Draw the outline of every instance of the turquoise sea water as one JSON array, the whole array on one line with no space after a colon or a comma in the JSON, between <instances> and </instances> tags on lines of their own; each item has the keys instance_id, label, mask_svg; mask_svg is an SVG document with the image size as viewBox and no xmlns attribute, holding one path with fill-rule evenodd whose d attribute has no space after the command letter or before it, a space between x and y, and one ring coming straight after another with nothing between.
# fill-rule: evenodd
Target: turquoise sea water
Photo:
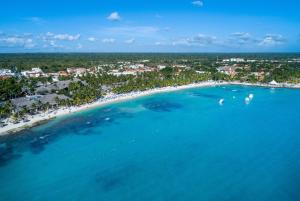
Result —
<instances>
[{"instance_id":1,"label":"turquoise sea water","mask_svg":"<svg viewBox=\"0 0 300 201\"><path fill-rule=\"evenodd\" d=\"M54 120L46 124L28 130L17 136L0 138L0 201L67 201L160 201L164 200L177 201L300 201L300 90L256 88L234 86L193 89L154 95L87 111ZM254 94L254 98L248 106L244 102L244 98L250 94ZM221 98L226 99L222 107L218 103Z\"/></svg>"}]
</instances>

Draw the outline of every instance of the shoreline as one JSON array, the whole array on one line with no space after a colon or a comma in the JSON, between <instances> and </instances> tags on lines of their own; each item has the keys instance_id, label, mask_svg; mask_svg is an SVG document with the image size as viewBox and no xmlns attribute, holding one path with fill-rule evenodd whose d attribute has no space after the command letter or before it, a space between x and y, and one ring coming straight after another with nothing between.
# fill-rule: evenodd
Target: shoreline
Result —
<instances>
[{"instance_id":1,"label":"shoreline","mask_svg":"<svg viewBox=\"0 0 300 201\"><path fill-rule=\"evenodd\" d=\"M97 100L91 103L86 104L79 106L66 107L60 108L51 112L46 112L42 114L37 114L29 117L27 122L21 122L16 124L10 123L6 126L0 129L0 137L16 133L23 130L28 129L37 125L41 125L45 120L46 122L57 117L75 113L78 112L89 109L115 103L155 94L175 91L188 89L193 88L197 88L218 86L225 85L232 85L251 86L258 87L277 88L281 88L300 89L300 85L280 84L276 85L256 83L231 82L225 82L208 81L204 82L178 86L169 86L167 87L150 89L145 91L139 91L122 94L109 94L100 99Z\"/></svg>"}]
</instances>

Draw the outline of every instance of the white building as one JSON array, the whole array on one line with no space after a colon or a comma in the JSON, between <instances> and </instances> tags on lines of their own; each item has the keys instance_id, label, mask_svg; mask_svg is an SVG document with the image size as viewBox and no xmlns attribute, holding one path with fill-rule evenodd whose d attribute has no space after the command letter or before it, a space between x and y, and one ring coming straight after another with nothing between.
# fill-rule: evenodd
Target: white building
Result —
<instances>
[{"instance_id":1,"label":"white building","mask_svg":"<svg viewBox=\"0 0 300 201\"><path fill-rule=\"evenodd\" d=\"M245 62L246 61L242 58L232 58L231 57L230 62L237 62L237 63L241 62Z\"/></svg>"},{"instance_id":2,"label":"white building","mask_svg":"<svg viewBox=\"0 0 300 201\"><path fill-rule=\"evenodd\" d=\"M230 62L230 59L223 59L223 62Z\"/></svg>"},{"instance_id":3,"label":"white building","mask_svg":"<svg viewBox=\"0 0 300 201\"><path fill-rule=\"evenodd\" d=\"M0 69L0 77L10 76L14 76L15 75L14 72L13 74L11 70L7 69Z\"/></svg>"},{"instance_id":4,"label":"white building","mask_svg":"<svg viewBox=\"0 0 300 201\"><path fill-rule=\"evenodd\" d=\"M128 75L137 75L137 72L135 71L125 71L121 72L117 71L112 71L114 72L107 73L115 76L120 76L125 75L123 76Z\"/></svg>"},{"instance_id":5,"label":"white building","mask_svg":"<svg viewBox=\"0 0 300 201\"><path fill-rule=\"evenodd\" d=\"M36 77L41 77L45 75L41 69L39 68L32 68L32 70L30 71L22 71L21 74L26 77L34 77L38 78Z\"/></svg>"},{"instance_id":6,"label":"white building","mask_svg":"<svg viewBox=\"0 0 300 201\"><path fill-rule=\"evenodd\" d=\"M85 68L67 68L67 73L72 75L76 75L74 76L77 77L79 76L80 77L86 73L87 71L87 69Z\"/></svg>"},{"instance_id":7,"label":"white building","mask_svg":"<svg viewBox=\"0 0 300 201\"><path fill-rule=\"evenodd\" d=\"M173 65L173 68L190 68L185 65Z\"/></svg>"},{"instance_id":8,"label":"white building","mask_svg":"<svg viewBox=\"0 0 300 201\"><path fill-rule=\"evenodd\" d=\"M204 74L208 72L204 71L196 71L196 73L200 74Z\"/></svg>"},{"instance_id":9,"label":"white building","mask_svg":"<svg viewBox=\"0 0 300 201\"><path fill-rule=\"evenodd\" d=\"M165 68L167 67L164 65L159 65L156 67L160 70L164 69Z\"/></svg>"},{"instance_id":10,"label":"white building","mask_svg":"<svg viewBox=\"0 0 300 201\"><path fill-rule=\"evenodd\" d=\"M143 64L131 64L133 65L129 65L128 68L136 69L140 68L144 68L146 66Z\"/></svg>"},{"instance_id":11,"label":"white building","mask_svg":"<svg viewBox=\"0 0 300 201\"><path fill-rule=\"evenodd\" d=\"M220 73L226 74L227 75L234 76L236 74L235 70L236 68L232 66L223 66L218 68L217 67L217 71Z\"/></svg>"}]
</instances>

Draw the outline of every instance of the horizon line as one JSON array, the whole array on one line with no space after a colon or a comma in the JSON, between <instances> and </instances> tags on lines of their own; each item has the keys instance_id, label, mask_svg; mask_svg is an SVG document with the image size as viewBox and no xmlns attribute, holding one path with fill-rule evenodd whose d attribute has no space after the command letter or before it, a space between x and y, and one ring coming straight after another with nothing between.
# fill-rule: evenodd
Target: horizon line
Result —
<instances>
[{"instance_id":1,"label":"horizon line","mask_svg":"<svg viewBox=\"0 0 300 201\"><path fill-rule=\"evenodd\" d=\"M0 54L300 54L300 51L294 51L296 52L290 51L285 52L283 51L276 51L272 52L268 51L264 52L254 52L256 51L250 52L252 51L246 52L161 52L157 51L159 52L0 52Z\"/></svg>"}]
</instances>

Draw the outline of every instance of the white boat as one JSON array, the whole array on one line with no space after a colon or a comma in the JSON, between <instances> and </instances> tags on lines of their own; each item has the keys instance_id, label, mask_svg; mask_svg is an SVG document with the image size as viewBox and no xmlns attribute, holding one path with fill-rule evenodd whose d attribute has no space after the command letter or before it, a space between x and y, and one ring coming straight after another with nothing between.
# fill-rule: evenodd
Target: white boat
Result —
<instances>
[{"instance_id":1,"label":"white boat","mask_svg":"<svg viewBox=\"0 0 300 201\"><path fill-rule=\"evenodd\" d=\"M245 104L249 104L251 100L249 99L251 98L247 97L245 99Z\"/></svg>"},{"instance_id":2,"label":"white boat","mask_svg":"<svg viewBox=\"0 0 300 201\"><path fill-rule=\"evenodd\" d=\"M219 101L219 105L223 105L224 103L224 99L220 99Z\"/></svg>"},{"instance_id":3,"label":"white boat","mask_svg":"<svg viewBox=\"0 0 300 201\"><path fill-rule=\"evenodd\" d=\"M248 96L251 101L254 97L254 95L253 94L249 94L249 96Z\"/></svg>"}]
</instances>

